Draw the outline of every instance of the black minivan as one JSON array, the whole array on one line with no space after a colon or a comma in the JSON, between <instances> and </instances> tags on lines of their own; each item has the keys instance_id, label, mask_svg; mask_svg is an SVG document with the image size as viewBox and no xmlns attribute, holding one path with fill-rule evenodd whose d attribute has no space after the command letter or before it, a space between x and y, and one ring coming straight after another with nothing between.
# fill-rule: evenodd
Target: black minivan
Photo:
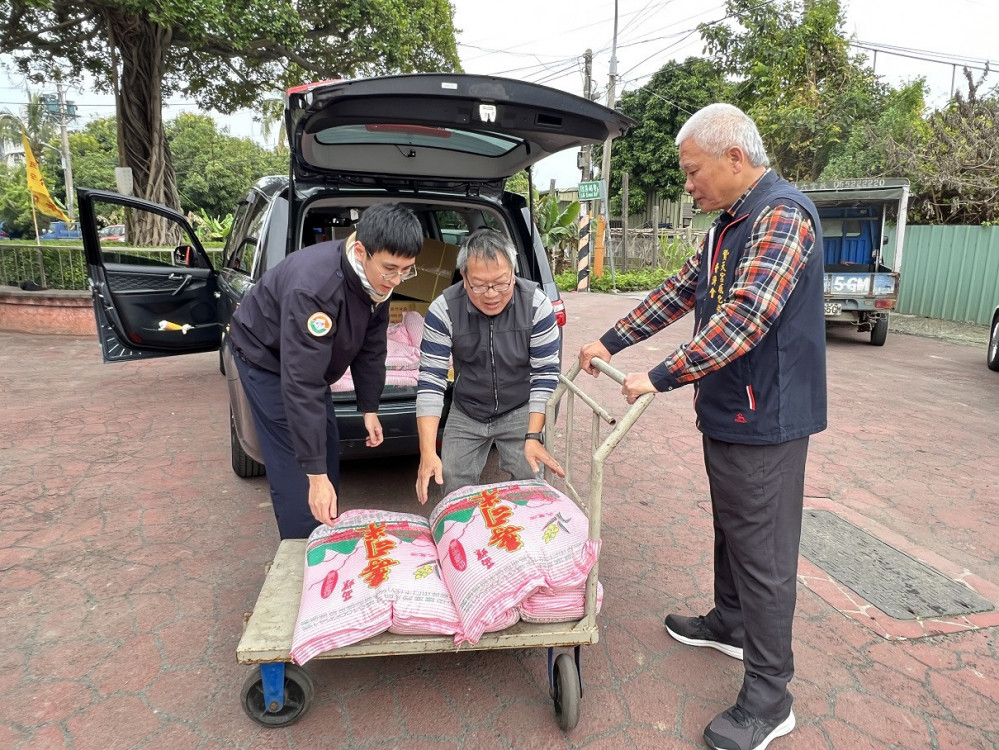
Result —
<instances>
[{"instance_id":1,"label":"black minivan","mask_svg":"<svg viewBox=\"0 0 999 750\"><path fill-rule=\"evenodd\" d=\"M425 311L428 301L456 279L454 248L465 234L486 226L507 233L518 250L517 275L536 281L552 299L560 325L565 323L564 309L525 197L504 190L505 180L551 154L623 135L635 122L599 104L555 89L515 80L468 74L415 74L318 83L288 90L285 114L291 159L289 174L261 179L238 206L222 257L209 257L184 216L161 205L105 191L78 189L78 204L100 343L106 362L220 350L220 365L229 382L233 471L243 477L264 473L251 417L245 406L235 366L226 366L228 347L222 346L231 313L258 278L296 249L320 241L348 236L365 208L384 201L403 203L421 219L426 243L418 259L419 285L400 284L391 300L399 310ZM388 385L383 392L379 413L385 439L379 448L365 448L365 430L351 392L334 391L343 459L418 453L414 386ZM128 243L101 243L98 231L103 217L125 215ZM430 284L422 266L436 262L450 265L429 269Z\"/></svg>"}]
</instances>

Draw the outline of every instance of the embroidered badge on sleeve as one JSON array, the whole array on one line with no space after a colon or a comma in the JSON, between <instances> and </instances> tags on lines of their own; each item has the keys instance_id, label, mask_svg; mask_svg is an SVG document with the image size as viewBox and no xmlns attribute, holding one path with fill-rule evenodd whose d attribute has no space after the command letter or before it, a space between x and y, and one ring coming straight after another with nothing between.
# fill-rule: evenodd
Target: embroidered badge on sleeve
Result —
<instances>
[{"instance_id":1,"label":"embroidered badge on sleeve","mask_svg":"<svg viewBox=\"0 0 999 750\"><path fill-rule=\"evenodd\" d=\"M326 335L332 330L333 326L330 316L322 312L315 312L308 318L307 327L310 334L317 337L322 337Z\"/></svg>"}]
</instances>

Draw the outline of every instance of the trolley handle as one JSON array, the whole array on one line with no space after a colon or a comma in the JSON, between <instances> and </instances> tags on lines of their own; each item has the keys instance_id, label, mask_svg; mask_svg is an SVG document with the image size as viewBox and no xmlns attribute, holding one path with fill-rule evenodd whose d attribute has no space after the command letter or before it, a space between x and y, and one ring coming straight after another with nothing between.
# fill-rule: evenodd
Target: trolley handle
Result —
<instances>
[{"instance_id":1,"label":"trolley handle","mask_svg":"<svg viewBox=\"0 0 999 750\"><path fill-rule=\"evenodd\" d=\"M626 375L608 363L597 357L593 357L590 361L592 366L593 366L601 372L609 376L619 384L623 385Z\"/></svg>"}]
</instances>

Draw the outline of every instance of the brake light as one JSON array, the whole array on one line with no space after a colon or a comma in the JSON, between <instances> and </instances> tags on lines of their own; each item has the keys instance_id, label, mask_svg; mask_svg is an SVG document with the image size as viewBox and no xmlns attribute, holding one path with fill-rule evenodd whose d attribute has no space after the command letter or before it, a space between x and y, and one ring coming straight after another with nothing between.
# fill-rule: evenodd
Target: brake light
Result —
<instances>
[{"instance_id":1,"label":"brake light","mask_svg":"<svg viewBox=\"0 0 999 750\"><path fill-rule=\"evenodd\" d=\"M555 313L556 322L559 327L562 327L566 324L567 320L564 303L561 299L553 301L552 305Z\"/></svg>"},{"instance_id":2,"label":"brake light","mask_svg":"<svg viewBox=\"0 0 999 750\"><path fill-rule=\"evenodd\" d=\"M894 305L894 300L888 299L880 299L874 301L875 308L880 309L889 309Z\"/></svg>"}]
</instances>

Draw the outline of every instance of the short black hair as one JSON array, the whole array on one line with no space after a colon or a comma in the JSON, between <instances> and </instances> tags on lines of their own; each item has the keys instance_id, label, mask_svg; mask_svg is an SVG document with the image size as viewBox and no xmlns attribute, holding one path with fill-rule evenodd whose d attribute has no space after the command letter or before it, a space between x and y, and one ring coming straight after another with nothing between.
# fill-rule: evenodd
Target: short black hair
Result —
<instances>
[{"instance_id":1,"label":"short black hair","mask_svg":"<svg viewBox=\"0 0 999 750\"><path fill-rule=\"evenodd\" d=\"M415 257L422 247L424 236L419 220L411 210L397 203L380 203L365 209L357 225L356 238L370 255L383 250L395 255L405 257Z\"/></svg>"}]
</instances>

